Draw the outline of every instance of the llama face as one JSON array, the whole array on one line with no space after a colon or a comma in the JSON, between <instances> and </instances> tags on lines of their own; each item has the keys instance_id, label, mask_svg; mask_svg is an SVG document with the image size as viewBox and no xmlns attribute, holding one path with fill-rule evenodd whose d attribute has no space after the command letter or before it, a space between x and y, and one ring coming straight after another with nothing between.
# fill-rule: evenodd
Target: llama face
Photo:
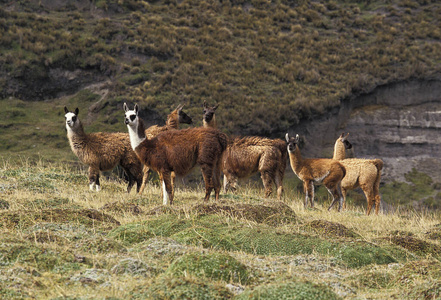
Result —
<instances>
[{"instance_id":1,"label":"llama face","mask_svg":"<svg viewBox=\"0 0 441 300\"><path fill-rule=\"evenodd\" d=\"M65 113L66 128L69 129L70 129L74 128L77 123L78 119L78 116L77 118L79 111L77 107L74 112L70 112L67 108L68 107L64 107Z\"/></svg>"},{"instance_id":2,"label":"llama face","mask_svg":"<svg viewBox=\"0 0 441 300\"><path fill-rule=\"evenodd\" d=\"M297 134L295 138L293 137L289 137L288 133L286 133L286 139L288 152L294 152L299 142L299 135Z\"/></svg>"},{"instance_id":3,"label":"llama face","mask_svg":"<svg viewBox=\"0 0 441 300\"><path fill-rule=\"evenodd\" d=\"M204 112L203 118L208 124L213 118L215 114L215 112L218 107L218 105L212 106L214 107L209 107L205 101L204 102L204 107L203 114Z\"/></svg>"},{"instance_id":4,"label":"llama face","mask_svg":"<svg viewBox=\"0 0 441 300\"><path fill-rule=\"evenodd\" d=\"M136 126L137 122L138 112L138 107L136 104L134 110L129 110L127 105L124 102L125 118L125 124L129 126Z\"/></svg>"},{"instance_id":5,"label":"llama face","mask_svg":"<svg viewBox=\"0 0 441 300\"><path fill-rule=\"evenodd\" d=\"M349 133L346 134L346 137L343 132L340 137L341 142L343 143L346 150L351 149L352 147L352 145L347 139L349 135Z\"/></svg>"},{"instance_id":6,"label":"llama face","mask_svg":"<svg viewBox=\"0 0 441 300\"><path fill-rule=\"evenodd\" d=\"M192 124L192 118L186 114L186 113L181 110L179 112L179 123L186 124Z\"/></svg>"}]
</instances>

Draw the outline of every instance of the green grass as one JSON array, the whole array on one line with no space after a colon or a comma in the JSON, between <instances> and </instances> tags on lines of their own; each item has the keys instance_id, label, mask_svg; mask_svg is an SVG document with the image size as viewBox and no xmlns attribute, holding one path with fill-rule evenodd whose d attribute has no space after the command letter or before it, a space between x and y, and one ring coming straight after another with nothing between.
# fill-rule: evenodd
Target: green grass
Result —
<instances>
[{"instance_id":1,"label":"green grass","mask_svg":"<svg viewBox=\"0 0 441 300\"><path fill-rule=\"evenodd\" d=\"M204 193L201 187L190 188L180 185L175 194L176 202L173 207L161 207L159 187L149 184L143 195L127 194L123 191L126 184L112 175L102 182L103 190L99 193L88 191L86 170L66 164L27 159L14 163L5 160L0 167L0 198L2 202L0 214L0 280L1 295L14 299L26 297L47 298L79 298L84 297L125 299L129 298L178 299L186 298L199 299L275 299L297 297L320 299L365 297L370 298L412 297L425 294L437 296L438 290L441 241L435 236L441 222L441 217L438 213L420 214L406 212L368 217L358 208L349 204L346 212L326 211L327 204L318 203L316 210L305 210L297 190L290 185L286 185L286 194L282 202L261 199L261 189L251 185L241 187L236 194L221 194L221 203L202 203ZM63 287L61 295L56 287ZM39 182L37 191L34 182Z\"/></svg>"}]
</instances>

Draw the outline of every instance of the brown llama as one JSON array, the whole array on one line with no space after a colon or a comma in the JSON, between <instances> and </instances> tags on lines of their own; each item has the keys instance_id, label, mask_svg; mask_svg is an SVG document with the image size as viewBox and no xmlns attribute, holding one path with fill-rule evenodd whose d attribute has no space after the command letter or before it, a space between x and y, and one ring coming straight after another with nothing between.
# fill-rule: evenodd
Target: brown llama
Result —
<instances>
[{"instance_id":1,"label":"brown llama","mask_svg":"<svg viewBox=\"0 0 441 300\"><path fill-rule=\"evenodd\" d=\"M194 168L196 164L200 166L205 183L205 196L204 200L207 202L214 187L216 201L219 201L220 186L221 158L227 144L227 136L216 129L199 127L179 130L168 130L151 139L146 138L144 125L142 120L138 116L138 107L136 104L133 110L129 110L126 103L124 103L125 117L125 122L128 128L132 148L144 165L158 172L163 188L163 204L173 204L174 191L171 179L171 172L175 172L176 175L183 176L187 174Z\"/></svg>"},{"instance_id":2,"label":"brown llama","mask_svg":"<svg viewBox=\"0 0 441 300\"><path fill-rule=\"evenodd\" d=\"M272 185L275 184L277 188L277 197L279 201L283 193L283 180L288 156L285 141L278 139L272 139L254 136L248 136L244 137L236 137L229 139L227 148L222 157L222 168L224 175L224 188L226 192L229 189L236 190L237 182L239 178L246 178L258 172L260 172L265 192L265 197L269 197L272 193Z\"/></svg>"},{"instance_id":3,"label":"brown llama","mask_svg":"<svg viewBox=\"0 0 441 300\"><path fill-rule=\"evenodd\" d=\"M203 127L208 127L217 128L217 124L215 114L215 112L219 105L217 103L215 106L209 107L205 100L204 99L203 108L204 108L203 113Z\"/></svg>"},{"instance_id":4,"label":"brown llama","mask_svg":"<svg viewBox=\"0 0 441 300\"><path fill-rule=\"evenodd\" d=\"M189 116L182 110L184 105L178 105L178 107L170 113L167 117L166 125L162 126L155 125L151 126L145 130L146 138L150 139L156 136L164 131L174 129L179 129L179 125L180 123L185 124L192 124L192 118Z\"/></svg>"},{"instance_id":5,"label":"brown llama","mask_svg":"<svg viewBox=\"0 0 441 300\"><path fill-rule=\"evenodd\" d=\"M139 191L142 180L142 165L135 153L130 146L130 139L128 133L107 133L101 132L85 134L81 121L78 117L79 111L77 107L74 112L71 112L64 106L67 135L72 151L79 159L83 163L89 166L88 173L90 191L95 189L98 191L101 189L99 179L100 175L100 171L105 171L112 170L115 166L120 165L126 173L128 180L127 192L129 193L135 182L137 183L137 191Z\"/></svg>"},{"instance_id":6,"label":"brown llama","mask_svg":"<svg viewBox=\"0 0 441 300\"><path fill-rule=\"evenodd\" d=\"M172 130L179 129L179 123L188 124L192 124L192 118L189 116L182 110L184 105L179 104L177 108L170 113L167 118L166 125L162 126L155 125L151 126L145 130L145 132L147 139L151 139L155 137L161 133L167 130ZM143 167L143 178L142 185L139 191L140 194L142 194L148 179L148 175L150 170L145 164ZM172 185L174 186L175 175L173 171L171 175Z\"/></svg>"},{"instance_id":7,"label":"brown llama","mask_svg":"<svg viewBox=\"0 0 441 300\"><path fill-rule=\"evenodd\" d=\"M222 168L224 175L224 188L225 192L229 190L237 190L237 183L239 178L247 178L258 172L260 172L265 192L265 197L269 197L272 193L272 185L275 184L277 189L277 197L280 201L283 193L283 180L287 162L287 152L285 142L279 139L272 139L254 136L248 136L246 137L235 137L229 139L227 148L222 157ZM210 108L204 100L203 126L208 127L217 128L215 114L218 104Z\"/></svg>"},{"instance_id":8,"label":"brown llama","mask_svg":"<svg viewBox=\"0 0 441 300\"><path fill-rule=\"evenodd\" d=\"M351 149L352 145L348 140L349 132L346 136L342 133L335 143L334 150L334 154L333 158L339 161L345 168L347 172L341 183L344 207L345 207L347 190L352 190L360 186L365 195L367 202L367 209L366 214L369 215L374 204L375 206L375 214L378 215L381 199L379 191L379 187L381 178L381 171L383 167L383 161L380 159L372 159L346 158L346 149Z\"/></svg>"},{"instance_id":9,"label":"brown llama","mask_svg":"<svg viewBox=\"0 0 441 300\"><path fill-rule=\"evenodd\" d=\"M341 190L341 182L346 173L344 166L334 159L317 158L303 159L298 146L299 140L299 135L297 134L295 138L290 136L286 133L287 148L289 154L290 162L292 169L299 179L303 181L303 187L306 195L304 205L306 209L309 200L312 208L314 205L314 184L323 184L327 189L333 198L328 210L331 210L336 201L339 201L338 211L341 211L343 204L343 198Z\"/></svg>"}]
</instances>

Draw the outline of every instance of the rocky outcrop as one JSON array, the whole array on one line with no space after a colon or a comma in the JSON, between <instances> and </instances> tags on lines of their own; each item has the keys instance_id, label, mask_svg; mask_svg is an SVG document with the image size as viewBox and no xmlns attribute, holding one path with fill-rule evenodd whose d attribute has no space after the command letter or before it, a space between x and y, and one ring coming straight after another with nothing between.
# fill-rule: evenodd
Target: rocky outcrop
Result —
<instances>
[{"instance_id":1,"label":"rocky outcrop","mask_svg":"<svg viewBox=\"0 0 441 300\"><path fill-rule=\"evenodd\" d=\"M291 128L290 132L297 132L304 137L304 155L310 157L331 157L335 140L342 132L350 132L350 142L354 145L356 157L375 157L383 159L384 165L382 180L387 181L395 180L404 182L404 174L410 171L414 168L427 174L437 181L441 181L441 136L439 130L441 126L441 80L417 80L398 82L378 87L370 93L352 97L343 101L340 106L322 116L308 120L301 121L298 126Z\"/></svg>"}]
</instances>

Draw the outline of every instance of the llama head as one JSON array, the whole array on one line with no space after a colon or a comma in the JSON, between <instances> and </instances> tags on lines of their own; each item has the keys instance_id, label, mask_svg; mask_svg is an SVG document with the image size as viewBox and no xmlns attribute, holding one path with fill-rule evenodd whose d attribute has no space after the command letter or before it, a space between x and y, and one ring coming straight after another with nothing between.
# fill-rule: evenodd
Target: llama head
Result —
<instances>
[{"instance_id":1,"label":"llama head","mask_svg":"<svg viewBox=\"0 0 441 300\"><path fill-rule=\"evenodd\" d=\"M214 117L216 109L217 109L219 105L217 103L215 106L209 107L205 100L204 101L203 106L204 110L203 111L204 115L203 116L203 120L208 123L211 122Z\"/></svg>"},{"instance_id":2,"label":"llama head","mask_svg":"<svg viewBox=\"0 0 441 300\"><path fill-rule=\"evenodd\" d=\"M192 124L192 118L189 116L183 111L182 110L184 105L182 104L183 105L179 105L176 109L178 113L179 117L179 123L186 124Z\"/></svg>"},{"instance_id":3,"label":"llama head","mask_svg":"<svg viewBox=\"0 0 441 300\"><path fill-rule=\"evenodd\" d=\"M124 106L125 116L125 124L128 126L135 127L137 126L138 118L138 113L139 109L137 104L136 103L133 110L129 110L129 109L126 103L124 103L123 108Z\"/></svg>"},{"instance_id":4,"label":"llama head","mask_svg":"<svg viewBox=\"0 0 441 300\"><path fill-rule=\"evenodd\" d=\"M66 128L69 129L74 129L79 123L78 115L79 111L79 109L77 108L73 111L75 112L70 112L66 106L64 108L65 114Z\"/></svg>"},{"instance_id":5,"label":"llama head","mask_svg":"<svg viewBox=\"0 0 441 300\"><path fill-rule=\"evenodd\" d=\"M294 152L296 150L296 146L298 145L300 139L298 134L296 134L296 137L289 137L289 135L290 134L286 133L286 139L288 152Z\"/></svg>"},{"instance_id":6,"label":"llama head","mask_svg":"<svg viewBox=\"0 0 441 300\"><path fill-rule=\"evenodd\" d=\"M347 150L352 148L352 145L347 139L349 135L349 133L346 134L346 136L343 132L339 138L340 140L344 145L345 149Z\"/></svg>"}]
</instances>

